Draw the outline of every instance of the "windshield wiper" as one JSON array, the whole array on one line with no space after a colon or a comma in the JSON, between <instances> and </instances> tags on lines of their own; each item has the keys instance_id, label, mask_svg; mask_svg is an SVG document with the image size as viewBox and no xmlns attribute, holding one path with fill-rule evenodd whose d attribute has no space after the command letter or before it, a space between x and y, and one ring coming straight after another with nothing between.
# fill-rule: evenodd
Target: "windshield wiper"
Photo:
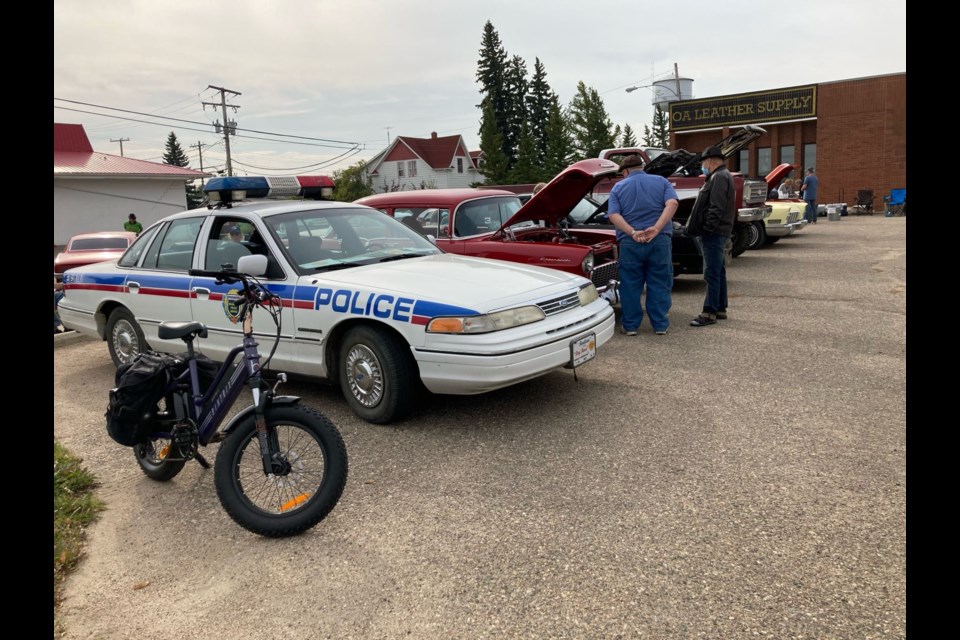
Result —
<instances>
[{"instance_id":1,"label":"windshield wiper","mask_svg":"<svg viewBox=\"0 0 960 640\"><path fill-rule=\"evenodd\" d=\"M319 267L315 267L312 269L316 272L338 270L355 267L360 265L357 263L347 263L341 262Z\"/></svg>"},{"instance_id":2,"label":"windshield wiper","mask_svg":"<svg viewBox=\"0 0 960 640\"><path fill-rule=\"evenodd\" d=\"M400 260L410 258L421 257L425 255L431 255L424 253L410 253L408 254L401 254L389 256L380 259L376 262L382 263L392 261Z\"/></svg>"}]
</instances>

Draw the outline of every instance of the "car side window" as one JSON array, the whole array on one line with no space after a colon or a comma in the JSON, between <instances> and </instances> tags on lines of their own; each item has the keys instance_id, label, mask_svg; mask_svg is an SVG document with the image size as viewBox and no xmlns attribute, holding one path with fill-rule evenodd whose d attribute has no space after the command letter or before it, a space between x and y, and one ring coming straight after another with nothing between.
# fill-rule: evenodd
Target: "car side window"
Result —
<instances>
[{"instance_id":1,"label":"car side window","mask_svg":"<svg viewBox=\"0 0 960 640\"><path fill-rule=\"evenodd\" d=\"M186 271L191 267L193 254L203 218L198 217L178 219L171 222L162 232L162 237L159 242L154 242L143 263L143 267L179 271Z\"/></svg>"},{"instance_id":2,"label":"car side window","mask_svg":"<svg viewBox=\"0 0 960 640\"><path fill-rule=\"evenodd\" d=\"M160 225L156 225L140 235L124 254L118 262L118 265L124 267L135 267L139 261L140 258L151 243L156 235Z\"/></svg>"},{"instance_id":3,"label":"car side window","mask_svg":"<svg viewBox=\"0 0 960 640\"><path fill-rule=\"evenodd\" d=\"M285 277L283 269L267 246L261 233L253 223L247 220L223 216L218 216L215 221L205 242L206 246L204 264L206 270L220 270L224 264L231 264L235 269L240 258L246 255L265 255L268 259L267 271L265 275L266 279L281 279Z\"/></svg>"}]
</instances>

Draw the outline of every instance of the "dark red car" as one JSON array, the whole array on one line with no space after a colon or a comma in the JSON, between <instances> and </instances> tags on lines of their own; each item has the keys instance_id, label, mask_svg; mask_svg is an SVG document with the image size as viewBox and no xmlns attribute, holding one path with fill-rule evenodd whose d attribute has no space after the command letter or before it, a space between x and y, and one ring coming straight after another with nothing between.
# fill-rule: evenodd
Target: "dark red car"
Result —
<instances>
[{"instance_id":1,"label":"dark red car","mask_svg":"<svg viewBox=\"0 0 960 640\"><path fill-rule=\"evenodd\" d=\"M554 268L590 278L601 292L618 276L618 250L614 231L610 229L572 229L566 216L598 182L617 174L619 165L604 159L586 159L572 165L559 174L542 190L523 204L515 193L498 189L476 188L415 190L378 194L359 199L356 203L372 207L414 226L424 235L433 236L438 247L449 253L509 261ZM425 226L419 219L433 222ZM431 215L430 209L438 210L436 215Z\"/></svg>"},{"instance_id":2,"label":"dark red car","mask_svg":"<svg viewBox=\"0 0 960 640\"><path fill-rule=\"evenodd\" d=\"M112 260L119 258L137 237L137 233L122 231L107 231L78 234L70 238L64 250L54 258L54 275L57 280L61 279L64 271L70 268Z\"/></svg>"}]
</instances>

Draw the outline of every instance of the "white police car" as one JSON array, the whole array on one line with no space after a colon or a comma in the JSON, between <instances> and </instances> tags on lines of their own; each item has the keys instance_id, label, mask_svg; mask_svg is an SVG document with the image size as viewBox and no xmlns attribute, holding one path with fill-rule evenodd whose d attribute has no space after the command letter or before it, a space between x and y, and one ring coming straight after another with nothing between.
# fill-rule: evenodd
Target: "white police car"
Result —
<instances>
[{"instance_id":1,"label":"white police car","mask_svg":"<svg viewBox=\"0 0 960 640\"><path fill-rule=\"evenodd\" d=\"M352 409L367 422L386 423L401 418L413 408L422 388L441 394L478 394L527 380L561 367L572 368L589 361L614 332L614 311L586 278L553 269L448 254L400 222L369 207L347 203L306 199L244 200L247 196L301 195L332 189L310 176L275 178L217 178L205 185L211 202L207 207L174 214L147 228L118 261L70 269L64 275L65 295L58 308L64 325L106 341L115 364L131 361L144 348L182 353L183 342L159 340L157 326L164 320L197 320L206 324L210 336L198 345L205 355L220 362L242 338L230 297L235 285L217 284L213 278L190 276L189 269L215 270L248 254L267 255L267 272L259 280L283 299L279 343L269 368L338 382ZM255 316L255 329L270 346L277 327L265 317Z\"/></svg>"}]
</instances>

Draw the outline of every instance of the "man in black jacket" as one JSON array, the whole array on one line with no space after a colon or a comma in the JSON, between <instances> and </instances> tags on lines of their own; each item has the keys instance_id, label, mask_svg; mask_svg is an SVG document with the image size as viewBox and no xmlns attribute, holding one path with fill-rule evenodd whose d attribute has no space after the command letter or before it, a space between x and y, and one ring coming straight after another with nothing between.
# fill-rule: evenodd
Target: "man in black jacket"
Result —
<instances>
[{"instance_id":1,"label":"man in black jacket","mask_svg":"<svg viewBox=\"0 0 960 640\"><path fill-rule=\"evenodd\" d=\"M701 314L691 322L691 326L699 327L715 324L717 320L727 318L727 284L724 255L726 244L732 234L736 212L734 180L726 167L723 155L718 145L710 145L701 155L701 170L707 176L704 185L699 192L686 226L687 234L701 238L704 261L704 279L707 285L706 294Z\"/></svg>"}]
</instances>

